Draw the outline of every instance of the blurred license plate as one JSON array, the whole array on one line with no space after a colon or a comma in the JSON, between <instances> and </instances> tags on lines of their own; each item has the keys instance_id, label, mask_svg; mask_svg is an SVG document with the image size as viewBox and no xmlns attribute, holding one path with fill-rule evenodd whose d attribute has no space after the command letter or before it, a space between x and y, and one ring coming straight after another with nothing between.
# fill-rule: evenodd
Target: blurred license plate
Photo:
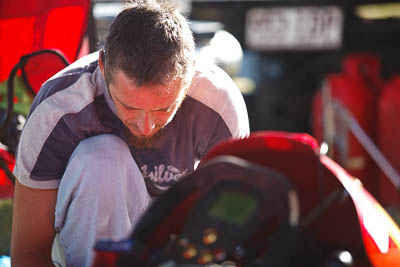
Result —
<instances>
[{"instance_id":1,"label":"blurred license plate","mask_svg":"<svg viewBox=\"0 0 400 267\"><path fill-rule=\"evenodd\" d=\"M299 50L324 49L332 49L339 48L342 42L343 14L340 8L333 6L325 6L323 7L284 7L262 8L255 8L249 9L246 15L246 25L245 32L246 44L249 48L257 50L286 50L290 49Z\"/></svg>"}]
</instances>

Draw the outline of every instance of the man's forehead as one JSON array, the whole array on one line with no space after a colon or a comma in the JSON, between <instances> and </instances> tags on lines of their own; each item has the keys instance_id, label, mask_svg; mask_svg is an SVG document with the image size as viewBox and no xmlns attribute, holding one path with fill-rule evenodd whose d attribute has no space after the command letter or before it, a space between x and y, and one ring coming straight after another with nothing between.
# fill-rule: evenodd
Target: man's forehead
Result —
<instances>
[{"instance_id":1,"label":"man's forehead","mask_svg":"<svg viewBox=\"0 0 400 267\"><path fill-rule=\"evenodd\" d=\"M123 71L115 71L113 74L112 84L114 88L118 90L122 89L134 91L139 90L143 91L147 91L150 93L155 93L161 97L170 97L174 95L178 95L182 88L182 79L177 79L164 83L157 83L155 82L151 83L147 83L138 85L135 79L126 75Z\"/></svg>"}]
</instances>

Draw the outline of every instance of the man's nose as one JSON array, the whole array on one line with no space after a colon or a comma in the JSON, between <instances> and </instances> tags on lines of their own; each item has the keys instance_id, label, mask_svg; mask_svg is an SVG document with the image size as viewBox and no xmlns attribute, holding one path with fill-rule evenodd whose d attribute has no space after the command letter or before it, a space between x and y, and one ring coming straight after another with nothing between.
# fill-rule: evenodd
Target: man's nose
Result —
<instances>
[{"instance_id":1,"label":"man's nose","mask_svg":"<svg viewBox=\"0 0 400 267\"><path fill-rule=\"evenodd\" d=\"M141 134L145 136L147 136L151 135L155 127L154 119L150 112L144 111L143 110L140 118L137 123L138 128Z\"/></svg>"}]
</instances>

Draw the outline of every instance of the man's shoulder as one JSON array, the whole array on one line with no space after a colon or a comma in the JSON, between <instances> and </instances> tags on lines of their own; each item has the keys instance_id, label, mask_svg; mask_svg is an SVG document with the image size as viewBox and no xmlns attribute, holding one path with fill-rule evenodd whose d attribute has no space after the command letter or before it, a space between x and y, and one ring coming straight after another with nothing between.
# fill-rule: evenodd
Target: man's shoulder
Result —
<instances>
[{"instance_id":1,"label":"man's shoulder","mask_svg":"<svg viewBox=\"0 0 400 267\"><path fill-rule=\"evenodd\" d=\"M45 91L50 89L54 90L59 91L66 89L76 83L76 82L85 80L92 79L92 75L95 75L98 67L98 53L93 53L79 59L68 66L56 74L46 81L40 91Z\"/></svg>"},{"instance_id":2,"label":"man's shoulder","mask_svg":"<svg viewBox=\"0 0 400 267\"><path fill-rule=\"evenodd\" d=\"M238 87L227 73L219 67L214 64L205 62L197 62L195 70L196 70L188 96L192 98L190 107L192 116L197 113L199 117L207 118L208 119L203 121L209 121L207 114L213 114L212 116L216 118L221 118L228 128L233 137L243 137L248 135L249 129L249 125L246 106L242 95ZM194 104L193 101L197 102L198 106ZM205 112L207 110L210 112Z\"/></svg>"},{"instance_id":3,"label":"man's shoulder","mask_svg":"<svg viewBox=\"0 0 400 267\"><path fill-rule=\"evenodd\" d=\"M44 83L37 96L36 96L31 108L31 114L42 102L57 103L62 103L71 102L69 106L74 103L80 99L86 103L94 100L95 97L100 94L101 84L101 79L95 54L91 54L78 60L53 76ZM53 105L53 108L61 107L66 105L58 105Z\"/></svg>"},{"instance_id":4,"label":"man's shoulder","mask_svg":"<svg viewBox=\"0 0 400 267\"><path fill-rule=\"evenodd\" d=\"M215 91L235 91L239 90L229 75L221 68L215 64L207 61L197 60L195 67L195 74L192 83L191 89L195 89L202 88L206 86L206 90Z\"/></svg>"},{"instance_id":5,"label":"man's shoulder","mask_svg":"<svg viewBox=\"0 0 400 267\"><path fill-rule=\"evenodd\" d=\"M213 109L217 112L221 112L227 103L232 103L238 108L242 108L243 101L243 97L239 89L232 79L223 69L212 63L197 60L195 68L195 73L188 95L189 96ZM238 102L241 104L236 105Z\"/></svg>"}]
</instances>

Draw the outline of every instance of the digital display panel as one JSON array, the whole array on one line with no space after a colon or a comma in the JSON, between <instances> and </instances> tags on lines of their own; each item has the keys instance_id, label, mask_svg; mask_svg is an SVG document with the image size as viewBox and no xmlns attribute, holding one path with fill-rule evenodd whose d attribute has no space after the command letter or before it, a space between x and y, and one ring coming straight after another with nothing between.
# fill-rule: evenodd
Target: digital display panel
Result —
<instances>
[{"instance_id":1,"label":"digital display panel","mask_svg":"<svg viewBox=\"0 0 400 267\"><path fill-rule=\"evenodd\" d=\"M249 217L256 207L256 200L250 196L239 192L230 191L226 191L220 193L218 197L211 206L209 213L212 216L218 219L234 224L240 225L246 222L246 219Z\"/></svg>"}]
</instances>

